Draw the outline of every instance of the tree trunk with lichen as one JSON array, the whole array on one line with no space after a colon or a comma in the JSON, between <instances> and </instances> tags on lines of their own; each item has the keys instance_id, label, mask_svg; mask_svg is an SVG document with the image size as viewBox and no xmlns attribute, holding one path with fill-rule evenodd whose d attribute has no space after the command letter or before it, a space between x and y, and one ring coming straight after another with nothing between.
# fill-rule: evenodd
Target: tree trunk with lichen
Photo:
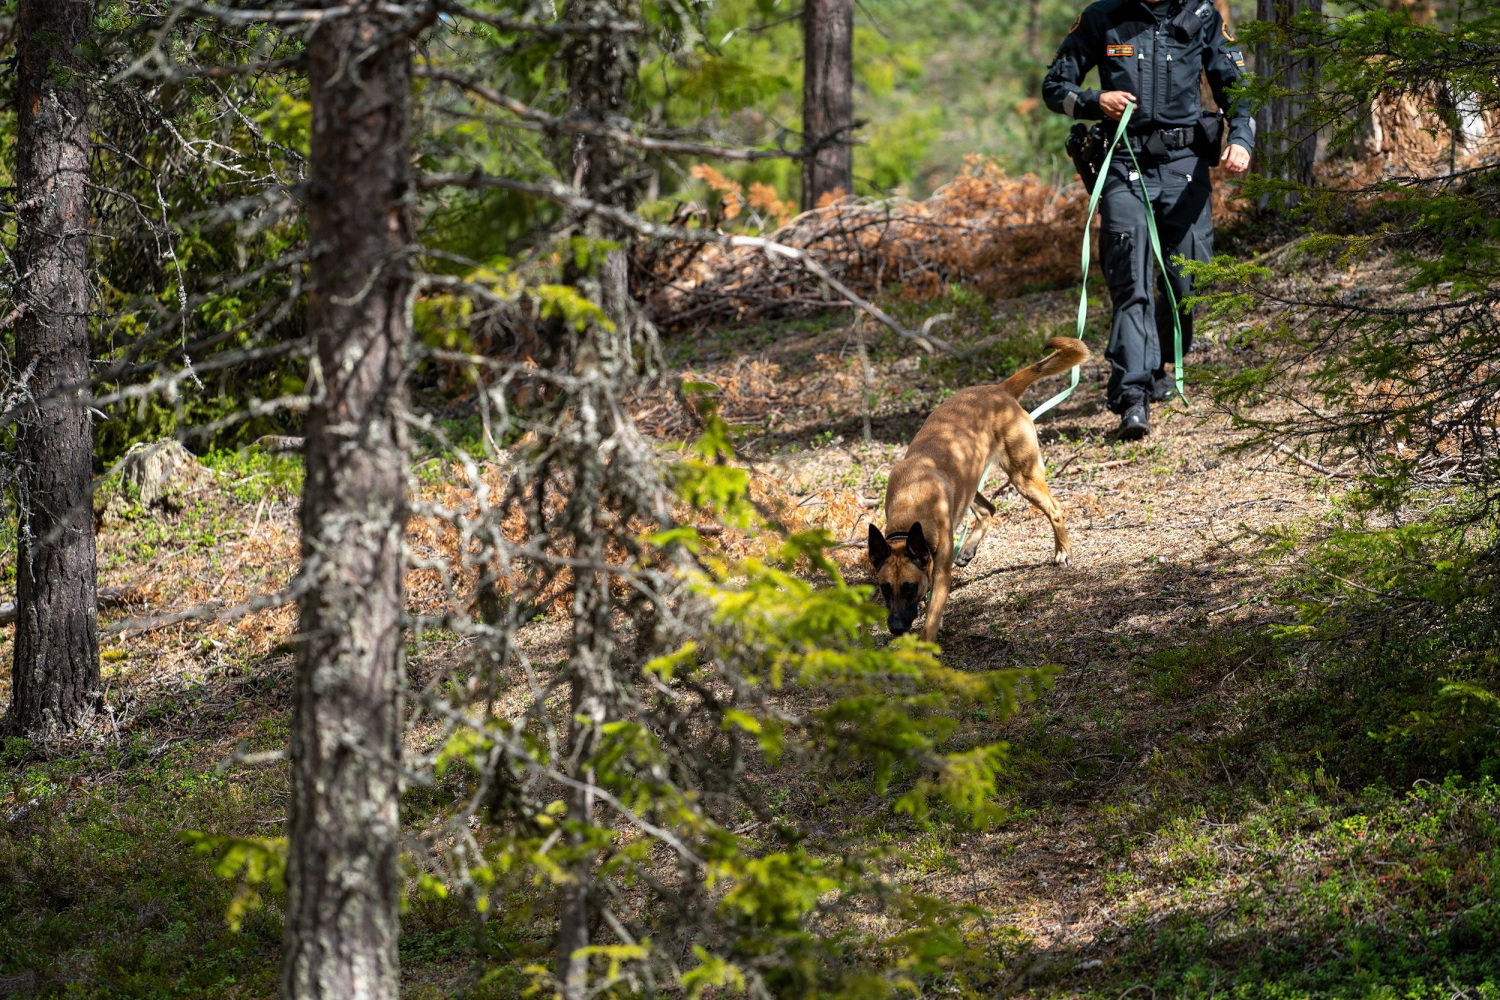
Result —
<instances>
[{"instance_id":1,"label":"tree trunk with lichen","mask_svg":"<svg viewBox=\"0 0 1500 1000\"><path fill-rule=\"evenodd\" d=\"M1256 112L1258 142L1256 169L1265 174L1309 186L1313 185L1318 133L1298 123L1308 102L1305 92L1317 86L1317 63L1311 55L1296 56L1286 46L1261 41L1255 51L1257 75L1269 77L1288 92L1265 101ZM1294 19L1305 12L1322 13L1323 0L1257 0L1257 19L1277 24L1283 32L1292 33ZM1288 208L1296 201L1289 196L1284 202ZM1273 207L1266 200L1261 207Z\"/></svg>"},{"instance_id":2,"label":"tree trunk with lichen","mask_svg":"<svg viewBox=\"0 0 1500 1000\"><path fill-rule=\"evenodd\" d=\"M563 447L569 481L567 503L559 518L575 558L600 565L609 561L610 501L601 443L611 435L614 416L608 387L635 365L632 340L640 320L628 290L628 234L593 216L580 220L579 233L591 242L610 241L620 246L593 257L589 265L569 267L564 278L603 310L610 324L592 323L579 330L560 324L553 331L560 348L556 359L587 383L566 400L568 417L555 422L554 432L566 437ZM594 776L588 763L597 750L605 725L628 714L629 692L616 675L612 601L607 574L579 566L574 569L573 626L567 670L572 711L567 769L580 786L567 790L568 820L583 826L595 823ZM596 32L572 36L563 47L573 114L588 120L626 124L639 68L636 35ZM588 962L580 951L590 946L597 908L592 889L592 858L581 835L573 836L572 881L563 887L557 947L557 978L564 1000L582 1000L588 994ZM642 172L635 152L601 137L572 136L563 169L589 198L630 210L639 198ZM637 21L641 14L637 0L573 0L565 16L571 22Z\"/></svg>"},{"instance_id":3,"label":"tree trunk with lichen","mask_svg":"<svg viewBox=\"0 0 1500 1000\"><path fill-rule=\"evenodd\" d=\"M805 0L803 11L804 50L803 119L803 150L808 156L802 162L802 209L816 208L824 199L853 195L852 151L853 107L853 34L854 0Z\"/></svg>"},{"instance_id":4,"label":"tree trunk with lichen","mask_svg":"<svg viewBox=\"0 0 1500 1000\"><path fill-rule=\"evenodd\" d=\"M100 680L96 598L96 561L92 514L93 436L86 402L89 379L88 290L86 267L90 130L81 54L90 34L91 4L77 0L20 0L16 16L16 119L15 204L19 224L14 253L18 271L15 337L16 361L29 404L17 421L18 492L17 600L11 704L5 728L20 734L73 728L87 712Z\"/></svg>"},{"instance_id":5,"label":"tree trunk with lichen","mask_svg":"<svg viewBox=\"0 0 1500 1000\"><path fill-rule=\"evenodd\" d=\"M309 382L314 398L305 431L306 476L301 517L303 574L291 754L292 774L282 986L283 998L396 998L398 989L399 822L403 665L403 530L408 515L405 413L411 227L408 127L411 73L406 26L370 12L322 23L307 42L312 121L307 218L311 257L307 323L317 351Z\"/></svg>"}]
</instances>

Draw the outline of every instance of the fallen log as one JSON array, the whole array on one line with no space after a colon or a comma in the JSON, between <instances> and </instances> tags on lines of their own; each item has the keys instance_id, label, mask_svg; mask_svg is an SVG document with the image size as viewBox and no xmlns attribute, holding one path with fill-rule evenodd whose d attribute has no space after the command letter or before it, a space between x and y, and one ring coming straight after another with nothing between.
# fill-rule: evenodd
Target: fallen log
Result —
<instances>
[{"instance_id":1,"label":"fallen log","mask_svg":"<svg viewBox=\"0 0 1500 1000\"><path fill-rule=\"evenodd\" d=\"M98 608L105 608L118 606L127 602L126 589L118 587L107 587L98 589L96 599ZM0 603L0 626L13 624L17 616L17 606L15 602Z\"/></svg>"}]
</instances>

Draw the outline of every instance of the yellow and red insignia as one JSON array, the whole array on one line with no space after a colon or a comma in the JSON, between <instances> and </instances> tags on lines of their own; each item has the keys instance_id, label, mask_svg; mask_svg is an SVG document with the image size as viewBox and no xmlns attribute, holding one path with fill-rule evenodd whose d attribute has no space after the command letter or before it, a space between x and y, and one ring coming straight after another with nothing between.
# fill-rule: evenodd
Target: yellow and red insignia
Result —
<instances>
[{"instance_id":1,"label":"yellow and red insignia","mask_svg":"<svg viewBox=\"0 0 1500 1000\"><path fill-rule=\"evenodd\" d=\"M1109 57L1130 57L1134 55L1134 49L1133 45L1127 44L1111 44L1106 46L1106 55Z\"/></svg>"},{"instance_id":2,"label":"yellow and red insignia","mask_svg":"<svg viewBox=\"0 0 1500 1000\"><path fill-rule=\"evenodd\" d=\"M1081 24L1082 17L1082 13L1080 13L1068 33L1071 34L1076 31Z\"/></svg>"},{"instance_id":3,"label":"yellow and red insignia","mask_svg":"<svg viewBox=\"0 0 1500 1000\"><path fill-rule=\"evenodd\" d=\"M1235 37L1230 30L1227 22L1221 22L1221 32L1223 36L1228 42L1235 42Z\"/></svg>"}]
</instances>

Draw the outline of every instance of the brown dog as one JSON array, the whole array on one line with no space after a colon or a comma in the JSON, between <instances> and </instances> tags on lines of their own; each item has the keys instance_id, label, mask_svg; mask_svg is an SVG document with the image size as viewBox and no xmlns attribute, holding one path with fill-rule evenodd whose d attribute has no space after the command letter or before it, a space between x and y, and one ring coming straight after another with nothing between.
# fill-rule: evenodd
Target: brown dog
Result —
<instances>
[{"instance_id":1,"label":"brown dog","mask_svg":"<svg viewBox=\"0 0 1500 1000\"><path fill-rule=\"evenodd\" d=\"M951 585L952 569L971 561L995 517L995 506L978 491L987 466L1002 468L1010 484L1051 520L1055 541L1054 563L1066 564L1070 546L1060 507L1048 491L1034 423L1018 400L1035 381L1063 372L1089 358L1089 348L1076 338L1055 337L1045 343L1052 353L1042 360L1022 369L1001 384L969 387L954 394L932 412L889 477L885 507L888 535L870 524L868 550L879 588L888 608L888 627L895 636L910 630L925 594L931 595L921 639L934 642ZM954 558L954 534L965 511L972 509L977 521L962 551Z\"/></svg>"}]
</instances>

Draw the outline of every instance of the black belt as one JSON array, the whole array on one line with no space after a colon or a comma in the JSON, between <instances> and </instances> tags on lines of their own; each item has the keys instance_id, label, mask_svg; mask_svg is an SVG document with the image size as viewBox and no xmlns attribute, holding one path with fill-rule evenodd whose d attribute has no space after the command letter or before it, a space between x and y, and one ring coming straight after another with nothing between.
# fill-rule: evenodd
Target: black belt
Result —
<instances>
[{"instance_id":1,"label":"black belt","mask_svg":"<svg viewBox=\"0 0 1500 1000\"><path fill-rule=\"evenodd\" d=\"M1132 150L1138 153L1146 151L1153 138L1159 137L1161 143L1167 150L1175 150L1188 147L1194 142L1195 130L1193 126L1175 127L1141 135L1126 136Z\"/></svg>"}]
</instances>

